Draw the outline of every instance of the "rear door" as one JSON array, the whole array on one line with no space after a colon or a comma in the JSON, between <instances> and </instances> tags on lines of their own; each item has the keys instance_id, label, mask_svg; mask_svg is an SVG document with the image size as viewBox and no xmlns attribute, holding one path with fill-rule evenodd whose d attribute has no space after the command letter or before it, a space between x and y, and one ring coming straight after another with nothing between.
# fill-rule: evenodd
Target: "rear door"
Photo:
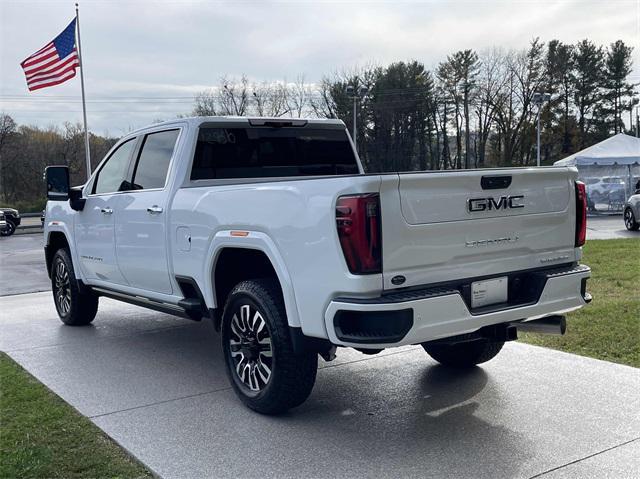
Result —
<instances>
[{"instance_id":1,"label":"rear door","mask_svg":"<svg viewBox=\"0 0 640 479\"><path fill-rule=\"evenodd\" d=\"M120 270L131 286L153 292L171 294L172 288L168 262L167 208L168 196L166 185L170 165L180 131L179 127L149 133L143 136L133 164L130 189L122 193L118 205L115 227L115 245Z\"/></svg>"},{"instance_id":2,"label":"rear door","mask_svg":"<svg viewBox=\"0 0 640 479\"><path fill-rule=\"evenodd\" d=\"M574 182L578 173L566 168L544 168L538 169L484 170L401 174L397 177L383 176L381 199L383 234L383 271L385 288L396 288L390 281L395 275L403 275L406 279L402 287L435 283L467 278L496 275L502 273L543 267L572 262L575 258L575 203Z\"/></svg>"}]
</instances>

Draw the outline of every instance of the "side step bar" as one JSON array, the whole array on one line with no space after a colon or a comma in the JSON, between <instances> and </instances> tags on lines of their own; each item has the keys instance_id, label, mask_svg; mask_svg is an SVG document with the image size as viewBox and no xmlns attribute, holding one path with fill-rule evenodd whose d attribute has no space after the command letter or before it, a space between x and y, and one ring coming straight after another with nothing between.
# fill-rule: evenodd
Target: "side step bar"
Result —
<instances>
[{"instance_id":1,"label":"side step bar","mask_svg":"<svg viewBox=\"0 0 640 479\"><path fill-rule=\"evenodd\" d=\"M141 296L134 296L100 287L91 287L92 291L99 295L138 306L169 314L191 320L200 321L204 315L200 314L194 314L194 306L190 300L182 300L180 305L176 305L152 300Z\"/></svg>"},{"instance_id":2,"label":"side step bar","mask_svg":"<svg viewBox=\"0 0 640 479\"><path fill-rule=\"evenodd\" d=\"M516 327L518 331L525 332L530 332L543 334L564 335L566 331L566 317L559 315L555 315L539 319L525 322L513 322L509 324Z\"/></svg>"}]
</instances>

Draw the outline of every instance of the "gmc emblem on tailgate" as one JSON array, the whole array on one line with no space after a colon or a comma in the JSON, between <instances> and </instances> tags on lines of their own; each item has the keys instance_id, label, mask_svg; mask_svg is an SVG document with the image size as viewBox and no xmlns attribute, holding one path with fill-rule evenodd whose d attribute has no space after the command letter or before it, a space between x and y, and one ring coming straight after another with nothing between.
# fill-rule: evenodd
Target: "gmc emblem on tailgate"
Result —
<instances>
[{"instance_id":1,"label":"gmc emblem on tailgate","mask_svg":"<svg viewBox=\"0 0 640 479\"><path fill-rule=\"evenodd\" d=\"M522 195L514 195L512 196L502 196L497 200L492 197L468 199L468 211L472 212L513 209L522 208L525 206L522 201L525 197Z\"/></svg>"}]
</instances>

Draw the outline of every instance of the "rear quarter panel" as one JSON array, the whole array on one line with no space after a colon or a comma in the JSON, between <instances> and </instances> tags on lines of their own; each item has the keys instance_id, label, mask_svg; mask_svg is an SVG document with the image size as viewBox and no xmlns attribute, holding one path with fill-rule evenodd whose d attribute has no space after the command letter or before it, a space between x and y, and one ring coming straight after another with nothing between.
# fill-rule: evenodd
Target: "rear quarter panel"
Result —
<instances>
[{"instance_id":1,"label":"rear quarter panel","mask_svg":"<svg viewBox=\"0 0 640 479\"><path fill-rule=\"evenodd\" d=\"M382 289L382 275L355 276L348 273L337 235L335 223L335 204L338 196L348 194L378 192L380 185L380 176L359 176L279 181L240 185L198 186L181 188L176 192L171 210L170 231L175 235L179 231L188 231L191 236L190 251L182 251L174 247L171 251L174 275L194 276L197 282L204 287L203 292L210 307L223 306L215 304L212 276L216 258L222 247L245 247L263 250L272 261L283 287L287 312L290 325L301 326L304 333L311 336L327 337L323 319L325 309L332 298L343 293L369 295ZM247 237L233 237L228 233L233 230L248 231Z\"/></svg>"}]
</instances>

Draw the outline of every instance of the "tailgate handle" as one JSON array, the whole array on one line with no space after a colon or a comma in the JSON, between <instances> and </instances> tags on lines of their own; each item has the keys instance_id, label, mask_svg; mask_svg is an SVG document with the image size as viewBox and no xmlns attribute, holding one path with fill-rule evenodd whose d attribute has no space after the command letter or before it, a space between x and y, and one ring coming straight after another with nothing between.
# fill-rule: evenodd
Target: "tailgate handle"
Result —
<instances>
[{"instance_id":1,"label":"tailgate handle","mask_svg":"<svg viewBox=\"0 0 640 479\"><path fill-rule=\"evenodd\" d=\"M494 176L481 176L481 185L482 189L486 190L497 189L504 189L509 187L512 181L512 175L498 175Z\"/></svg>"}]
</instances>

